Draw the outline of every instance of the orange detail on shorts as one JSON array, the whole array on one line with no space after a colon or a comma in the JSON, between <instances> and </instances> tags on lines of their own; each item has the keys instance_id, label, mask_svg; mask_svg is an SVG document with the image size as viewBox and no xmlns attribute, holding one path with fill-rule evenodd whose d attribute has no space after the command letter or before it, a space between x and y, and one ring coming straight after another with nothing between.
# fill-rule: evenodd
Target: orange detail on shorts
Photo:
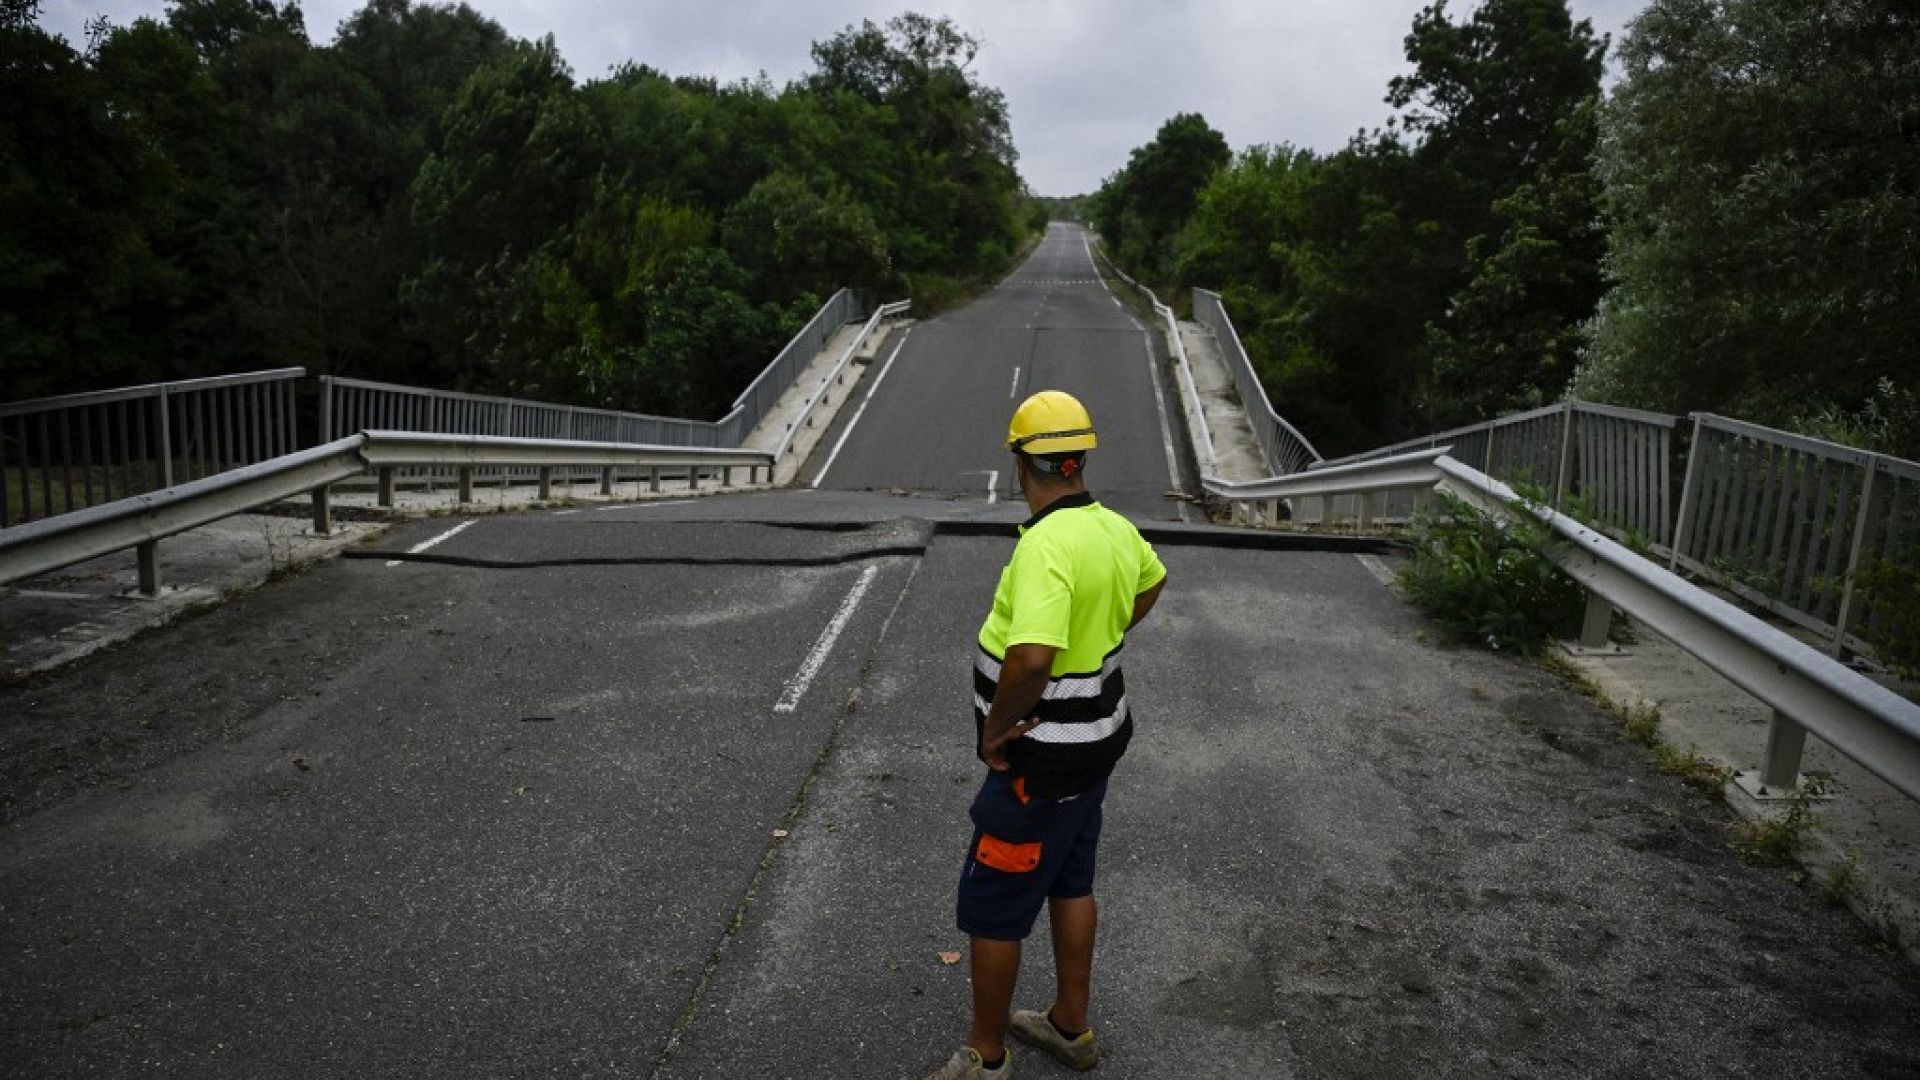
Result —
<instances>
[{"instance_id":1,"label":"orange detail on shorts","mask_svg":"<svg viewBox=\"0 0 1920 1080\"><path fill-rule=\"evenodd\" d=\"M1025 777L1019 776L1014 778L1012 785L1012 791L1016 798L1023 806L1029 804L1030 798L1026 790Z\"/></svg>"},{"instance_id":2,"label":"orange detail on shorts","mask_svg":"<svg viewBox=\"0 0 1920 1080\"><path fill-rule=\"evenodd\" d=\"M1016 844L1005 841L984 832L977 847L976 856L978 862L989 867L1009 873L1024 873L1034 871L1040 864L1042 852L1042 842Z\"/></svg>"}]
</instances>

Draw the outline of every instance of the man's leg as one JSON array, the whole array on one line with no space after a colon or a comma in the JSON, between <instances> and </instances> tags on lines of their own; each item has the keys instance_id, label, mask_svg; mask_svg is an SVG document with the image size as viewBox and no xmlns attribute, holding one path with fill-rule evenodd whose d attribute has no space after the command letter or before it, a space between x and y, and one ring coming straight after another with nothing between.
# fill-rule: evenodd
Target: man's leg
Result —
<instances>
[{"instance_id":1,"label":"man's leg","mask_svg":"<svg viewBox=\"0 0 1920 1080\"><path fill-rule=\"evenodd\" d=\"M1068 1032L1078 1033L1087 1029L1093 955L1097 924L1097 903L1093 895L1068 898L1053 897L1049 901L1049 917L1056 971L1057 987L1050 1017L1056 1026Z\"/></svg>"},{"instance_id":2,"label":"man's leg","mask_svg":"<svg viewBox=\"0 0 1920 1080\"><path fill-rule=\"evenodd\" d=\"M975 936L971 938L971 973L974 1017L967 1043L990 1062L1005 1055L1005 1038L1022 951L1022 942L1018 940L998 940Z\"/></svg>"}]
</instances>

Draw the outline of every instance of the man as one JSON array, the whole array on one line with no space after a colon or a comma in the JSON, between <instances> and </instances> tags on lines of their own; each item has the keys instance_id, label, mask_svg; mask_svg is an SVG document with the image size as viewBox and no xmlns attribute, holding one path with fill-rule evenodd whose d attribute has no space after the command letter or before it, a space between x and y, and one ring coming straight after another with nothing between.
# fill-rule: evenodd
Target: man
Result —
<instances>
[{"instance_id":1,"label":"man","mask_svg":"<svg viewBox=\"0 0 1920 1080\"><path fill-rule=\"evenodd\" d=\"M1119 660L1125 634L1149 612L1163 588L1166 571L1148 543L1126 519L1096 503L1083 486L1087 451L1098 446L1092 422L1081 402L1060 391L1043 391L1027 399L1015 413L1007 435L1021 492L1032 514L996 589L991 612L979 632L974 680L977 753L990 769L971 808L974 830L959 888L957 926L970 936L974 1021L965 1045L928 1080L1008 1080L1013 1072L1005 1034L1047 1051L1075 1070L1093 1068L1099 1058L1087 1015L1097 911L1092 888L1107 778L1129 743L1132 727ZM1009 1012L1023 945L1043 904L1048 908L1056 972L1055 998L1048 1010Z\"/></svg>"}]
</instances>

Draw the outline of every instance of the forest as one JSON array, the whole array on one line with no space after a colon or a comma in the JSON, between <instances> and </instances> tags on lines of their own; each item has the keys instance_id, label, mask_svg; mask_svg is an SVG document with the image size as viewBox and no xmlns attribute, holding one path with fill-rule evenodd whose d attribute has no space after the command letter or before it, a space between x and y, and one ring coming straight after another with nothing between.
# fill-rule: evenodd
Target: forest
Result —
<instances>
[{"instance_id":1,"label":"forest","mask_svg":"<svg viewBox=\"0 0 1920 1080\"><path fill-rule=\"evenodd\" d=\"M1617 45L1617 85L1603 89L1608 42L1558 0L1486 0L1458 19L1441 0L1420 11L1405 38L1406 69L1385 88L1390 118L1329 154L1280 143L1234 151L1200 114L1175 115L1087 200L1086 213L1119 264L1174 295L1194 286L1220 291L1275 406L1329 457L1568 398L1678 413L1711 411L1920 459L1920 17L1898 0L1651 0Z\"/></svg>"},{"instance_id":2,"label":"forest","mask_svg":"<svg viewBox=\"0 0 1920 1080\"><path fill-rule=\"evenodd\" d=\"M298 4L255 0L173 0L162 19L93 24L77 46L37 28L38 0L0 0L0 326L5 400L271 366L712 420L833 291L847 285L936 305L1006 267L1046 217L1019 180L1004 96L968 71L979 44L946 20L907 13L880 26L866 21L812 47L813 70L785 86L677 75L630 63L599 79L577 80L550 40L520 41L468 6L370 0L324 45L311 39Z\"/></svg>"}]
</instances>

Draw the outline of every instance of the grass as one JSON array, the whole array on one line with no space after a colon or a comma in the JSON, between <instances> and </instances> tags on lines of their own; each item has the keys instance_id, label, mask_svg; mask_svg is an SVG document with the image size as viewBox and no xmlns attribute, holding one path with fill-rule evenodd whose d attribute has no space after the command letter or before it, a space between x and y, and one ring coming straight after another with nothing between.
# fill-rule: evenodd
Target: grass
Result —
<instances>
[{"instance_id":1,"label":"grass","mask_svg":"<svg viewBox=\"0 0 1920 1080\"><path fill-rule=\"evenodd\" d=\"M1818 822L1812 806L1824 793L1825 783L1817 777L1807 776L1786 802L1785 812L1776 817L1769 817L1740 823L1734 830L1733 848L1748 862L1758 865L1777 865L1791 861L1803 845L1807 835Z\"/></svg>"},{"instance_id":2,"label":"grass","mask_svg":"<svg viewBox=\"0 0 1920 1080\"><path fill-rule=\"evenodd\" d=\"M1675 777L1705 794L1718 795L1736 770L1700 753L1695 746L1681 748L1660 738L1661 712L1657 704L1645 701L1622 705L1614 700L1578 666L1562 654L1551 652L1540 657L1539 664L1566 681L1574 691L1596 703L1612 718L1620 736L1647 748L1653 766L1658 773Z\"/></svg>"}]
</instances>

